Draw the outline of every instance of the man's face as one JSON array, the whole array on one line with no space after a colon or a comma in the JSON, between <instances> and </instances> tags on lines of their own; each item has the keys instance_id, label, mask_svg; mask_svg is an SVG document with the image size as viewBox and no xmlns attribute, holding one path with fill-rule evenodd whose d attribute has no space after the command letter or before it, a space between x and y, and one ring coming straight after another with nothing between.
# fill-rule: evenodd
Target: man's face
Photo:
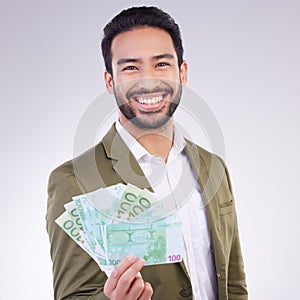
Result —
<instances>
[{"instance_id":1,"label":"man's face","mask_svg":"<svg viewBox=\"0 0 300 300\"><path fill-rule=\"evenodd\" d=\"M106 85L109 90L113 89L114 94L121 113L120 114L121 122L123 123L129 120L138 127L144 129L154 129L159 128L166 124L176 109L180 101L182 86L186 81L187 66L184 61L179 70L176 52L171 37L166 31L160 29L149 27L131 30L120 34L114 38L111 46L113 78L107 71L105 74Z\"/></svg>"}]
</instances>

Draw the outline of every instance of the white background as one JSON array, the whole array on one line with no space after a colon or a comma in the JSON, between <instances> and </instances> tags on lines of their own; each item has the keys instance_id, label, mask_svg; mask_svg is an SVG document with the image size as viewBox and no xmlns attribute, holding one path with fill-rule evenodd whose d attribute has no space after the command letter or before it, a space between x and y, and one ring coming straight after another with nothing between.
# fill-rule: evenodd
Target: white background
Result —
<instances>
[{"instance_id":1,"label":"white background","mask_svg":"<svg viewBox=\"0 0 300 300\"><path fill-rule=\"evenodd\" d=\"M119 10L133 5L146 4L158 5L172 15L181 27L185 49L185 57L190 66L188 86L196 92L210 105L222 128L226 146L225 158L231 173L237 204L240 232L250 295L250 299L259 300L296 299L298 295L299 263L299 177L300 163L299 159L300 65L300 2L287 0L209 1L134 1L26 0L0 0L0 12L1 152L0 160L1 192L1 299L53 299L51 265L48 238L45 227L46 197L47 180L51 170L72 157L74 136L79 121L86 108L97 96L105 91L103 80L103 63L99 48L103 27Z\"/></svg>"}]
</instances>

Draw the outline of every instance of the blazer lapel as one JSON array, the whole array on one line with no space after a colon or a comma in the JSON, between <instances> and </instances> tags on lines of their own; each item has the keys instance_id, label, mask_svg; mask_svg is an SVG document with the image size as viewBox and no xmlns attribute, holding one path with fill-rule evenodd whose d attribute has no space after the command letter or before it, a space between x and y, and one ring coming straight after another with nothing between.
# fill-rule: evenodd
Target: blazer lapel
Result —
<instances>
[{"instance_id":1,"label":"blazer lapel","mask_svg":"<svg viewBox=\"0 0 300 300\"><path fill-rule=\"evenodd\" d=\"M208 211L212 210L215 214L214 219L209 221L213 222L215 227L219 230L220 229L220 225L219 210L216 199L216 185L214 184L216 175L214 171L214 160L216 159L213 155L209 153L209 157L205 159L202 156L199 150L200 148L188 141L185 148L185 151L188 157L195 175L200 186L203 199L205 204Z\"/></svg>"},{"instance_id":2,"label":"blazer lapel","mask_svg":"<svg viewBox=\"0 0 300 300\"><path fill-rule=\"evenodd\" d=\"M223 270L225 258L224 257L224 252L222 248L220 219L218 201L216 192L217 192L218 185L220 178L215 178L218 176L218 172L216 172L216 161L218 158L210 153L202 149L189 141L187 141L185 151L188 157L195 175L200 186L202 194L203 199L206 206L206 212L209 228L211 240L212 248L214 255L215 264L217 274Z\"/></svg>"},{"instance_id":3,"label":"blazer lapel","mask_svg":"<svg viewBox=\"0 0 300 300\"><path fill-rule=\"evenodd\" d=\"M113 168L119 176L123 181L123 182L132 184L140 188L146 188L153 191L150 185L138 163L133 155L127 146L118 133L114 125L111 128L102 140L107 157L111 159Z\"/></svg>"}]
</instances>

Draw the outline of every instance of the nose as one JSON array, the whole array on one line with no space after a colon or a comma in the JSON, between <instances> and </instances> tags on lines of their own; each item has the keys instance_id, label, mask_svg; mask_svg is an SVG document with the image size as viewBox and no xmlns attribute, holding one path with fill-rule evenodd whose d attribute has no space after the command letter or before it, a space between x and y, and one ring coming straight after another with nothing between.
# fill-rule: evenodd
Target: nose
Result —
<instances>
[{"instance_id":1,"label":"nose","mask_svg":"<svg viewBox=\"0 0 300 300\"><path fill-rule=\"evenodd\" d=\"M142 66L140 74L140 77L149 78L153 78L157 77L157 73L154 67L153 67L152 63L146 64L146 63Z\"/></svg>"},{"instance_id":2,"label":"nose","mask_svg":"<svg viewBox=\"0 0 300 300\"><path fill-rule=\"evenodd\" d=\"M146 67L148 68L144 68L140 75L138 79L138 85L140 88L144 88L148 90L150 90L154 89L160 85L161 80L158 76L157 72L151 67Z\"/></svg>"},{"instance_id":3,"label":"nose","mask_svg":"<svg viewBox=\"0 0 300 300\"><path fill-rule=\"evenodd\" d=\"M160 82L159 78L155 77L141 77L143 78L139 78L137 84L140 89L143 89L151 91L160 86Z\"/></svg>"}]
</instances>

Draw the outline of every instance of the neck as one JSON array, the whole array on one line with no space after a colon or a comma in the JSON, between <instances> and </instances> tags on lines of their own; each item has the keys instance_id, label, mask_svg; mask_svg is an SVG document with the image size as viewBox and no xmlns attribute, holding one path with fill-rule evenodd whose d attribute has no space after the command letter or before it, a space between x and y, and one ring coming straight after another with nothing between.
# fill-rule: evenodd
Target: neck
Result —
<instances>
[{"instance_id":1,"label":"neck","mask_svg":"<svg viewBox=\"0 0 300 300\"><path fill-rule=\"evenodd\" d=\"M145 130L138 127L131 122L126 119L125 123L123 118L120 118L121 124L149 153L154 156L158 156L162 157L166 162L168 157L168 156L173 144L173 118L170 119L163 127L156 129Z\"/></svg>"}]
</instances>

